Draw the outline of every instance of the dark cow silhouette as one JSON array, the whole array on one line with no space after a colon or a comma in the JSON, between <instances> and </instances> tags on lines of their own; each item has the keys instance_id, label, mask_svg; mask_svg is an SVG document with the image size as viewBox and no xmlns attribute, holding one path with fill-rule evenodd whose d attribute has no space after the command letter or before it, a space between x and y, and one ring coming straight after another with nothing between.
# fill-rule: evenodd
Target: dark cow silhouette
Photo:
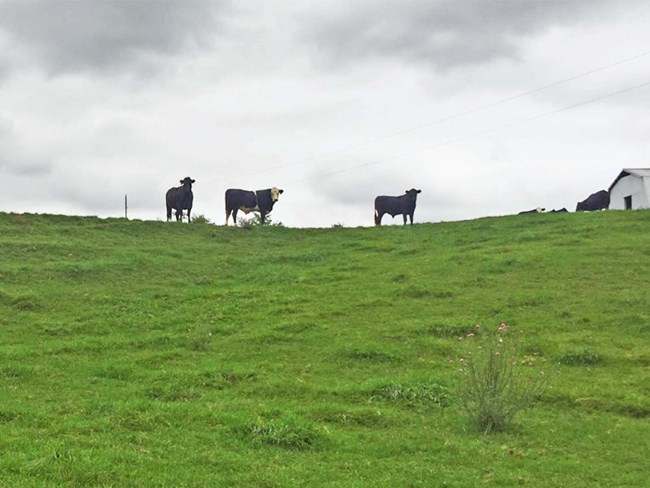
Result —
<instances>
[{"instance_id":1,"label":"dark cow silhouette","mask_svg":"<svg viewBox=\"0 0 650 488\"><path fill-rule=\"evenodd\" d=\"M608 209L610 201L610 196L607 190L601 190L597 192L592 194L588 198L581 202L577 202L576 211L591 211L604 209Z\"/></svg>"},{"instance_id":2,"label":"dark cow silhouette","mask_svg":"<svg viewBox=\"0 0 650 488\"><path fill-rule=\"evenodd\" d=\"M518 215L531 214L541 213L545 212L545 208L539 207L538 208L530 210L524 211L519 212Z\"/></svg>"},{"instance_id":3,"label":"dark cow silhouette","mask_svg":"<svg viewBox=\"0 0 650 488\"><path fill-rule=\"evenodd\" d=\"M247 214L252 211L260 211L261 223L264 224L266 215L271 212L274 206L283 190L275 187L268 189L253 191L238 189L228 189L225 193L226 225L228 225L228 220L231 214L234 224L237 225L237 212L240 210Z\"/></svg>"},{"instance_id":4,"label":"dark cow silhouette","mask_svg":"<svg viewBox=\"0 0 650 488\"><path fill-rule=\"evenodd\" d=\"M410 217L410 223L413 224L413 219L417 196L422 191L413 188L406 191L404 195L398 196L379 196L375 198L374 207L375 205L375 225L381 225L381 221L384 214L390 214L393 218L397 215L402 214L405 226L407 222L407 217Z\"/></svg>"},{"instance_id":5,"label":"dark cow silhouette","mask_svg":"<svg viewBox=\"0 0 650 488\"><path fill-rule=\"evenodd\" d=\"M193 203L192 185L196 180L187 177L179 181L183 186L170 188L166 194L167 221L170 221L172 217L172 209L175 209L176 220L181 223L183 215L183 210L186 209L187 213L188 222L191 222L190 215Z\"/></svg>"},{"instance_id":6,"label":"dark cow silhouette","mask_svg":"<svg viewBox=\"0 0 650 488\"><path fill-rule=\"evenodd\" d=\"M551 213L565 213L569 211L564 207L560 209L554 209L548 212Z\"/></svg>"}]
</instances>

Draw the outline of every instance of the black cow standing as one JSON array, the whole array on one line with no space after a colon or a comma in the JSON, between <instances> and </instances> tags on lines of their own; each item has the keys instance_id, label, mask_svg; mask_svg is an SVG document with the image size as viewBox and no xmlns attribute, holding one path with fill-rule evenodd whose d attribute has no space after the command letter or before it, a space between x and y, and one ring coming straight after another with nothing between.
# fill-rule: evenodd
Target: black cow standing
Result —
<instances>
[{"instance_id":1,"label":"black cow standing","mask_svg":"<svg viewBox=\"0 0 650 488\"><path fill-rule=\"evenodd\" d=\"M610 201L610 196L607 190L601 190L597 192L592 194L588 198L581 202L577 202L576 211L592 211L597 210L608 209Z\"/></svg>"},{"instance_id":2,"label":"black cow standing","mask_svg":"<svg viewBox=\"0 0 650 488\"><path fill-rule=\"evenodd\" d=\"M384 214L390 214L393 218L397 215L402 214L405 226L407 222L407 216L410 217L410 223L413 224L413 219L417 196L422 191L413 188L406 191L404 195L398 196L377 196L374 203L375 209L375 225L381 225L381 221Z\"/></svg>"},{"instance_id":3,"label":"black cow standing","mask_svg":"<svg viewBox=\"0 0 650 488\"><path fill-rule=\"evenodd\" d=\"M275 187L268 189L253 191L238 189L228 189L225 193L226 227L228 224L228 220L231 214L235 227L237 224L237 212L240 210L247 214L252 211L260 211L261 224L265 224L266 215L271 212L274 206L283 190Z\"/></svg>"},{"instance_id":4,"label":"black cow standing","mask_svg":"<svg viewBox=\"0 0 650 488\"><path fill-rule=\"evenodd\" d=\"M191 222L190 215L193 203L192 185L196 180L187 177L179 181L183 186L170 188L166 194L167 221L170 221L172 217L172 209L175 210L176 219L179 223L182 221L183 211L185 208L187 211L188 222Z\"/></svg>"}]
</instances>

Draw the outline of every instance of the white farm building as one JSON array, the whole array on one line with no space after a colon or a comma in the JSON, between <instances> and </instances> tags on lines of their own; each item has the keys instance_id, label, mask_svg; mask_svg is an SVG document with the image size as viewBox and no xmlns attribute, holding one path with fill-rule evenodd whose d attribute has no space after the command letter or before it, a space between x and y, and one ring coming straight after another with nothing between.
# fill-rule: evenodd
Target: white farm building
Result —
<instances>
[{"instance_id":1,"label":"white farm building","mask_svg":"<svg viewBox=\"0 0 650 488\"><path fill-rule=\"evenodd\" d=\"M650 208L650 168L637 168L635 169L623 169L614 181L609 188L610 202L609 209L633 209Z\"/></svg>"}]
</instances>

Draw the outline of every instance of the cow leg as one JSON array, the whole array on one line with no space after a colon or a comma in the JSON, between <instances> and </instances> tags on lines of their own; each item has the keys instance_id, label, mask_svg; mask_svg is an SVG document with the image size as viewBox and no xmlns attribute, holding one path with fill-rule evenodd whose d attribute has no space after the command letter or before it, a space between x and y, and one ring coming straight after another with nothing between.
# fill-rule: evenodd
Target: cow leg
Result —
<instances>
[{"instance_id":1,"label":"cow leg","mask_svg":"<svg viewBox=\"0 0 650 488\"><path fill-rule=\"evenodd\" d=\"M169 222L172 218L172 208L168 206L167 207L167 221Z\"/></svg>"},{"instance_id":2,"label":"cow leg","mask_svg":"<svg viewBox=\"0 0 650 488\"><path fill-rule=\"evenodd\" d=\"M413 219L414 215L415 214L411 213L409 215L410 220L410 224L413 225Z\"/></svg>"},{"instance_id":3,"label":"cow leg","mask_svg":"<svg viewBox=\"0 0 650 488\"><path fill-rule=\"evenodd\" d=\"M178 210L177 208L176 213L176 218L177 222L182 222L182 209Z\"/></svg>"},{"instance_id":4,"label":"cow leg","mask_svg":"<svg viewBox=\"0 0 650 488\"><path fill-rule=\"evenodd\" d=\"M406 214L403 214L403 225L406 225L407 224L407 220L408 214L404 213Z\"/></svg>"},{"instance_id":5,"label":"cow leg","mask_svg":"<svg viewBox=\"0 0 650 488\"><path fill-rule=\"evenodd\" d=\"M232 210L232 215L234 226L237 226L237 217L238 209L236 208Z\"/></svg>"},{"instance_id":6,"label":"cow leg","mask_svg":"<svg viewBox=\"0 0 650 488\"><path fill-rule=\"evenodd\" d=\"M190 215L191 211L191 209L188 209L187 215L188 223L192 222L191 221Z\"/></svg>"},{"instance_id":7,"label":"cow leg","mask_svg":"<svg viewBox=\"0 0 650 488\"><path fill-rule=\"evenodd\" d=\"M231 211L227 209L226 210L226 215L225 226L228 226L228 222Z\"/></svg>"},{"instance_id":8,"label":"cow leg","mask_svg":"<svg viewBox=\"0 0 650 488\"><path fill-rule=\"evenodd\" d=\"M381 222L383 215L383 213L377 213L376 211L375 216L375 225L377 226L381 226Z\"/></svg>"},{"instance_id":9,"label":"cow leg","mask_svg":"<svg viewBox=\"0 0 650 488\"><path fill-rule=\"evenodd\" d=\"M262 226L263 224L264 226L265 222L266 213L262 211L260 211L260 217Z\"/></svg>"}]
</instances>

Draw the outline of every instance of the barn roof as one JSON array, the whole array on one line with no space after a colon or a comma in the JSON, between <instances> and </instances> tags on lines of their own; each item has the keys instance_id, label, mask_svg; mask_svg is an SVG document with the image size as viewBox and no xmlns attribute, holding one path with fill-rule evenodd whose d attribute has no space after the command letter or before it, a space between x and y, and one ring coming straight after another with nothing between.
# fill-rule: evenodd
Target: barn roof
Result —
<instances>
[{"instance_id":1,"label":"barn roof","mask_svg":"<svg viewBox=\"0 0 650 488\"><path fill-rule=\"evenodd\" d=\"M610 186L608 190L610 191L616 184L620 179L630 175L636 176L642 178L650 178L650 168L624 168L616 178Z\"/></svg>"}]
</instances>

